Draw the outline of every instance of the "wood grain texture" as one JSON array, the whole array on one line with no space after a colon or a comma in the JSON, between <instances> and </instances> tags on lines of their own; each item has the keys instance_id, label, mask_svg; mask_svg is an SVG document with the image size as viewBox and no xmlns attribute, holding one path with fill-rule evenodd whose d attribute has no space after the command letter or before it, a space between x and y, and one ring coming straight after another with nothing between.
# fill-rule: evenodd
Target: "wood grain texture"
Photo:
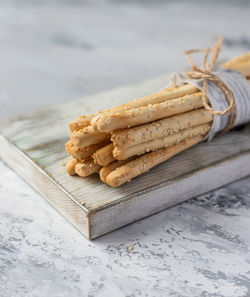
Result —
<instances>
[{"instance_id":1,"label":"wood grain texture","mask_svg":"<svg viewBox=\"0 0 250 297\"><path fill-rule=\"evenodd\" d=\"M83 234L88 238L89 236L89 228L88 211L81 205L67 192L55 182L53 178L46 174L45 171L41 170L35 163L19 150L4 137L0 134L0 141L1 151L0 156L3 160L7 160L8 165L12 168L28 182L41 194L70 222Z\"/></svg>"},{"instance_id":2,"label":"wood grain texture","mask_svg":"<svg viewBox=\"0 0 250 297\"><path fill-rule=\"evenodd\" d=\"M14 120L1 122L1 135L0 157L7 163L48 199L52 204L88 238L94 238L129 223L170 206L250 174L250 125L215 138L212 142L202 143L158 166L149 172L118 188L111 188L101 182L98 176L91 176L87 178L73 177L67 175L64 166L69 157L63 148L68 138L68 122L87 111L90 113L116 105L138 97L152 93L166 85L169 76L166 75L131 86L123 87L73 101L31 114L25 115Z\"/></svg>"}]
</instances>

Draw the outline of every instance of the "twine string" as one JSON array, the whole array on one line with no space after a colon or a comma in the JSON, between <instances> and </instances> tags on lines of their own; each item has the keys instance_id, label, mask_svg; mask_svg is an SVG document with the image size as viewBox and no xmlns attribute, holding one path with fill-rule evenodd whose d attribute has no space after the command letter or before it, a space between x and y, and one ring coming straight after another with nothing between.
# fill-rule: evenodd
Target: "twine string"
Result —
<instances>
[{"instance_id":1,"label":"twine string","mask_svg":"<svg viewBox=\"0 0 250 297\"><path fill-rule=\"evenodd\" d=\"M236 117L236 113L235 98L234 93L230 89L219 77L215 75L212 71L217 60L218 56L220 52L223 39L220 37L214 45L212 49L208 48L204 49L198 49L185 51L184 55L189 63L192 67L191 71L184 73L191 79L196 79L194 80L203 79L202 100L205 109L209 111L212 115L224 115L230 113L229 119L227 125L223 131L224 132L228 131L233 125ZM210 81L214 84L221 90L227 102L228 107L223 110L215 110L210 104L207 94L208 81ZM190 55L195 53L204 53L202 65L200 68L196 65ZM211 52L211 60L208 66L208 58Z\"/></svg>"}]
</instances>

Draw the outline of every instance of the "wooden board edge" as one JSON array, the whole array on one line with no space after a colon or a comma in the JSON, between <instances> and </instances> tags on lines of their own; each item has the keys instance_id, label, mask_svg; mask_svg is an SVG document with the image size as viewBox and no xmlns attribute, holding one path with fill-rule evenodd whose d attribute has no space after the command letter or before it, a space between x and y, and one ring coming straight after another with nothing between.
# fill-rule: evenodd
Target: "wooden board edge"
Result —
<instances>
[{"instance_id":1,"label":"wooden board edge","mask_svg":"<svg viewBox=\"0 0 250 297\"><path fill-rule=\"evenodd\" d=\"M124 200L120 201L120 203L104 209L89 214L90 234L90 239L93 239L115 230L129 224L185 201L198 196L242 178L250 175L250 152L247 152L239 156L231 158L212 166L200 170L158 187L149 192L140 194L132 199ZM140 208L140 214L138 214L136 210ZM193 188L193 187L196 183L199 187ZM154 200L152 205L152 195L154 195ZM168 200L164 199L168 194Z\"/></svg>"},{"instance_id":2,"label":"wooden board edge","mask_svg":"<svg viewBox=\"0 0 250 297\"><path fill-rule=\"evenodd\" d=\"M0 159L10 167L22 177L38 192L60 213L81 233L90 240L90 235L89 214L85 207L81 205L65 190L61 187L47 174L38 166L26 155L21 151L5 137L0 134ZM32 178L35 176L37 178Z\"/></svg>"}]
</instances>

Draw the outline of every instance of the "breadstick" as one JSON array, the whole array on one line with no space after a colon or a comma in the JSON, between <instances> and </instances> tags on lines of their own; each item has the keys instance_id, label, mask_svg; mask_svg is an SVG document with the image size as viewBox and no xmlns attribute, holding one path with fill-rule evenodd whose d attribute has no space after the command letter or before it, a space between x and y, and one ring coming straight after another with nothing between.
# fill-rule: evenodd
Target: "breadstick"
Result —
<instances>
[{"instance_id":1,"label":"breadstick","mask_svg":"<svg viewBox=\"0 0 250 297\"><path fill-rule=\"evenodd\" d=\"M86 127L90 125L90 122L93 117L93 115L88 116L82 115L84 116L81 116L74 120L69 123L69 126L70 132L77 131Z\"/></svg>"},{"instance_id":2,"label":"breadstick","mask_svg":"<svg viewBox=\"0 0 250 297\"><path fill-rule=\"evenodd\" d=\"M166 101L162 103L150 105L125 111L119 113L109 114L102 114L92 119L91 124L95 125L99 131L104 132L110 132L118 129L127 128L143 124L157 120L175 115L196 109L200 108L203 106L201 98L201 92L198 93L184 96L179 98Z\"/></svg>"},{"instance_id":3,"label":"breadstick","mask_svg":"<svg viewBox=\"0 0 250 297\"><path fill-rule=\"evenodd\" d=\"M198 89L191 85L187 84L186 85L168 88L161 91L157 93L137 99L113 108L105 110L101 112L87 116L81 116L69 124L71 132L82 129L90 124L90 120L95 116L101 113L119 112L119 111L146 106L149 104L154 104L163 102L167 100L198 92ZM235 69L241 72L244 76L249 76L248 66L244 65L238 65L243 64L250 61L250 52L247 53L240 56L229 60L220 66L226 68L230 68ZM246 73L245 67L247 67L247 71ZM235 68L240 67L239 70Z\"/></svg>"},{"instance_id":4,"label":"breadstick","mask_svg":"<svg viewBox=\"0 0 250 297\"><path fill-rule=\"evenodd\" d=\"M117 161L117 160L104 167L101 168L99 172L100 178L105 184L106 182L106 178L109 174L110 173L117 168L130 161L136 157L134 157L124 160Z\"/></svg>"},{"instance_id":5,"label":"breadstick","mask_svg":"<svg viewBox=\"0 0 250 297\"><path fill-rule=\"evenodd\" d=\"M112 133L111 138L114 144L120 148L123 148L138 144L152 140L156 138L166 137L166 136L187 128L211 122L214 119L211 113L202 108L200 109L181 114L153 122L129 129L117 130Z\"/></svg>"},{"instance_id":6,"label":"breadstick","mask_svg":"<svg viewBox=\"0 0 250 297\"><path fill-rule=\"evenodd\" d=\"M186 129L182 130L179 132L165 137L159 138L154 139L144 143L140 143L136 145L124 148L115 147L113 151L113 156L118 160L124 160L132 156L136 155L140 155L144 153L152 151L178 143L184 140L184 139L199 135L205 135L209 131L211 126L208 124L205 124L201 125Z\"/></svg>"},{"instance_id":7,"label":"breadstick","mask_svg":"<svg viewBox=\"0 0 250 297\"><path fill-rule=\"evenodd\" d=\"M99 149L103 147L109 143L109 140L96 144L90 145L86 147L77 147L73 144L71 140L65 144L65 146L66 150L69 154L80 162L89 157Z\"/></svg>"},{"instance_id":8,"label":"breadstick","mask_svg":"<svg viewBox=\"0 0 250 297\"><path fill-rule=\"evenodd\" d=\"M106 178L106 183L112 187L117 187L131 180L131 179L148 171L155 166L167 160L181 152L198 143L203 140L203 136L197 136L195 137L189 138L183 141L178 144L152 152L145 154L127 163L111 172Z\"/></svg>"},{"instance_id":9,"label":"breadstick","mask_svg":"<svg viewBox=\"0 0 250 297\"><path fill-rule=\"evenodd\" d=\"M80 130L90 125L91 119L99 114L104 113L117 112L134 108L145 106L149 104L153 104L163 102L170 99L181 97L188 94L192 94L199 91L198 89L192 85L186 84L186 85L168 88L161 91L148 96L143 97L115 107L91 115L85 116L81 116L69 123L69 127L71 132Z\"/></svg>"},{"instance_id":10,"label":"breadstick","mask_svg":"<svg viewBox=\"0 0 250 297\"><path fill-rule=\"evenodd\" d=\"M74 146L72 142L71 141L70 139L65 145L65 149L69 154L70 152L73 148Z\"/></svg>"},{"instance_id":11,"label":"breadstick","mask_svg":"<svg viewBox=\"0 0 250 297\"><path fill-rule=\"evenodd\" d=\"M78 162L75 167L75 173L80 176L83 177L85 177L93 174L98 172L101 167L100 165L95 164L93 159L89 158L91 159L87 159L83 162Z\"/></svg>"},{"instance_id":12,"label":"breadstick","mask_svg":"<svg viewBox=\"0 0 250 297\"><path fill-rule=\"evenodd\" d=\"M231 67L236 65L239 64L249 61L250 61L250 52L247 53L242 55L235 58L231 59L227 61L223 64L221 66L225 68L231 68Z\"/></svg>"},{"instance_id":13,"label":"breadstick","mask_svg":"<svg viewBox=\"0 0 250 297\"><path fill-rule=\"evenodd\" d=\"M246 77L250 77L250 59L249 61L238 64L232 65L229 66L231 67L225 67L224 65L224 69L225 68L233 69L239 71L242 75Z\"/></svg>"},{"instance_id":14,"label":"breadstick","mask_svg":"<svg viewBox=\"0 0 250 297\"><path fill-rule=\"evenodd\" d=\"M66 165L66 172L70 175L72 176L75 175L75 167L78 162L78 160L73 158L72 158L70 159L69 159Z\"/></svg>"},{"instance_id":15,"label":"breadstick","mask_svg":"<svg viewBox=\"0 0 250 297\"><path fill-rule=\"evenodd\" d=\"M103 112L100 114L107 113L114 113L141 107L149 106L147 105L151 104L155 104L164 102L167 100L173 99L185 96L185 95L192 94L199 92L199 91L196 87L189 84L185 84L185 85L173 87L166 88L159 92L155 93L151 95L145 96L141 98L135 99L131 101L111 109Z\"/></svg>"},{"instance_id":16,"label":"breadstick","mask_svg":"<svg viewBox=\"0 0 250 297\"><path fill-rule=\"evenodd\" d=\"M98 131L95 131L93 127L91 126L89 126L77 131L73 131L70 136L70 138L73 144L77 147L86 147L90 145L99 143L104 141L110 139L110 134L106 133L102 133Z\"/></svg>"},{"instance_id":17,"label":"breadstick","mask_svg":"<svg viewBox=\"0 0 250 297\"><path fill-rule=\"evenodd\" d=\"M92 159L93 157L95 163L102 166L105 166L109 164L115 160L113 156L113 154L114 144L112 143L109 144L101 148L95 152L92 156Z\"/></svg>"},{"instance_id":18,"label":"breadstick","mask_svg":"<svg viewBox=\"0 0 250 297\"><path fill-rule=\"evenodd\" d=\"M109 139L110 134L103 133L99 126L94 124L93 126L89 126L82 129L76 129L72 132L70 137L73 144L77 147L85 147L94 144L98 143L106 139ZM192 100L192 96L198 101L196 95L186 95L186 96L176 99L172 99L177 101L169 104L165 103L158 104L152 106L152 117L155 109L160 108L160 112L164 112L165 109L165 115L167 106L169 110L168 112L171 116L171 112L175 114L174 110L177 108L173 104L179 105L179 111L178 113L193 109L192 102L196 100ZM184 85L180 90L177 88L173 88L167 89L173 91L165 91L170 97L175 95L183 93L185 91L189 91L189 92L197 90L196 88L188 85ZM138 108L139 113L143 119L144 112L149 113L147 106L143 106L145 107ZM100 119L100 117L108 117L105 122L108 123L109 121L109 113L101 113L94 118ZM182 104L182 98L187 101L191 101L190 104L189 109L187 109L187 104ZM139 104L146 103L148 99L143 100L137 99ZM137 111L137 109L131 109L132 117ZM163 117L160 113L157 118L156 114L156 120ZM115 121L121 125L123 125L118 118ZM126 127L130 126L129 120L127 119L128 124L124 123ZM148 98L154 98L155 94L151 96L148 96ZM87 120L83 116L86 125L88 118ZM101 132L98 131L94 128L97 127ZM197 101L195 106L194 102L194 109L197 105ZM198 108L201 107L199 101ZM135 123L134 126L139 124L141 123ZM111 131L114 129L107 129ZM145 116L149 119L148 115ZM142 118L142 124L144 121ZM94 123L98 123L95 120ZM124 128L122 127L116 127L119 128ZM124 112L129 112L128 110ZM191 96L189 99L188 96ZM130 117L130 114L127 116ZM141 98L143 99L147 97ZM149 122L150 120L146 121ZM73 125L72 123L72 129Z\"/></svg>"},{"instance_id":19,"label":"breadstick","mask_svg":"<svg viewBox=\"0 0 250 297\"><path fill-rule=\"evenodd\" d=\"M89 116L83 115L82 115L77 118L69 123L69 128L71 133L72 132L77 131L87 127L90 126L91 119L95 116L103 112L111 112L113 110L117 109L117 107L113 107L115 108L104 110L106 111L100 111L94 114L88 115Z\"/></svg>"}]
</instances>

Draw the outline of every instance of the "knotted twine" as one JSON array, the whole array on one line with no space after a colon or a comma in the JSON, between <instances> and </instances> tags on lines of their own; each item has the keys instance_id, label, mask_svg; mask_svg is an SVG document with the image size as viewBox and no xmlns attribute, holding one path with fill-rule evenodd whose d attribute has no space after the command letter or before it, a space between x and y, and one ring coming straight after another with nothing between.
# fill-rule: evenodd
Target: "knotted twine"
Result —
<instances>
[{"instance_id":1,"label":"knotted twine","mask_svg":"<svg viewBox=\"0 0 250 297\"><path fill-rule=\"evenodd\" d=\"M237 71L229 69L225 69L215 72L213 70L217 59L221 49L222 42L222 38L219 38L212 48L200 49L186 51L184 54L186 58L192 67L192 71L181 73L176 73L171 77L170 86L178 86L187 83L194 85L202 91L202 101L205 109L215 116L211 129L206 138L210 140L219 132L224 133L233 127L250 121L250 87L246 79ZM195 64L190 55L196 53L204 53L203 61L201 67L199 67ZM208 66L208 57L211 52L211 59Z\"/></svg>"}]
</instances>

